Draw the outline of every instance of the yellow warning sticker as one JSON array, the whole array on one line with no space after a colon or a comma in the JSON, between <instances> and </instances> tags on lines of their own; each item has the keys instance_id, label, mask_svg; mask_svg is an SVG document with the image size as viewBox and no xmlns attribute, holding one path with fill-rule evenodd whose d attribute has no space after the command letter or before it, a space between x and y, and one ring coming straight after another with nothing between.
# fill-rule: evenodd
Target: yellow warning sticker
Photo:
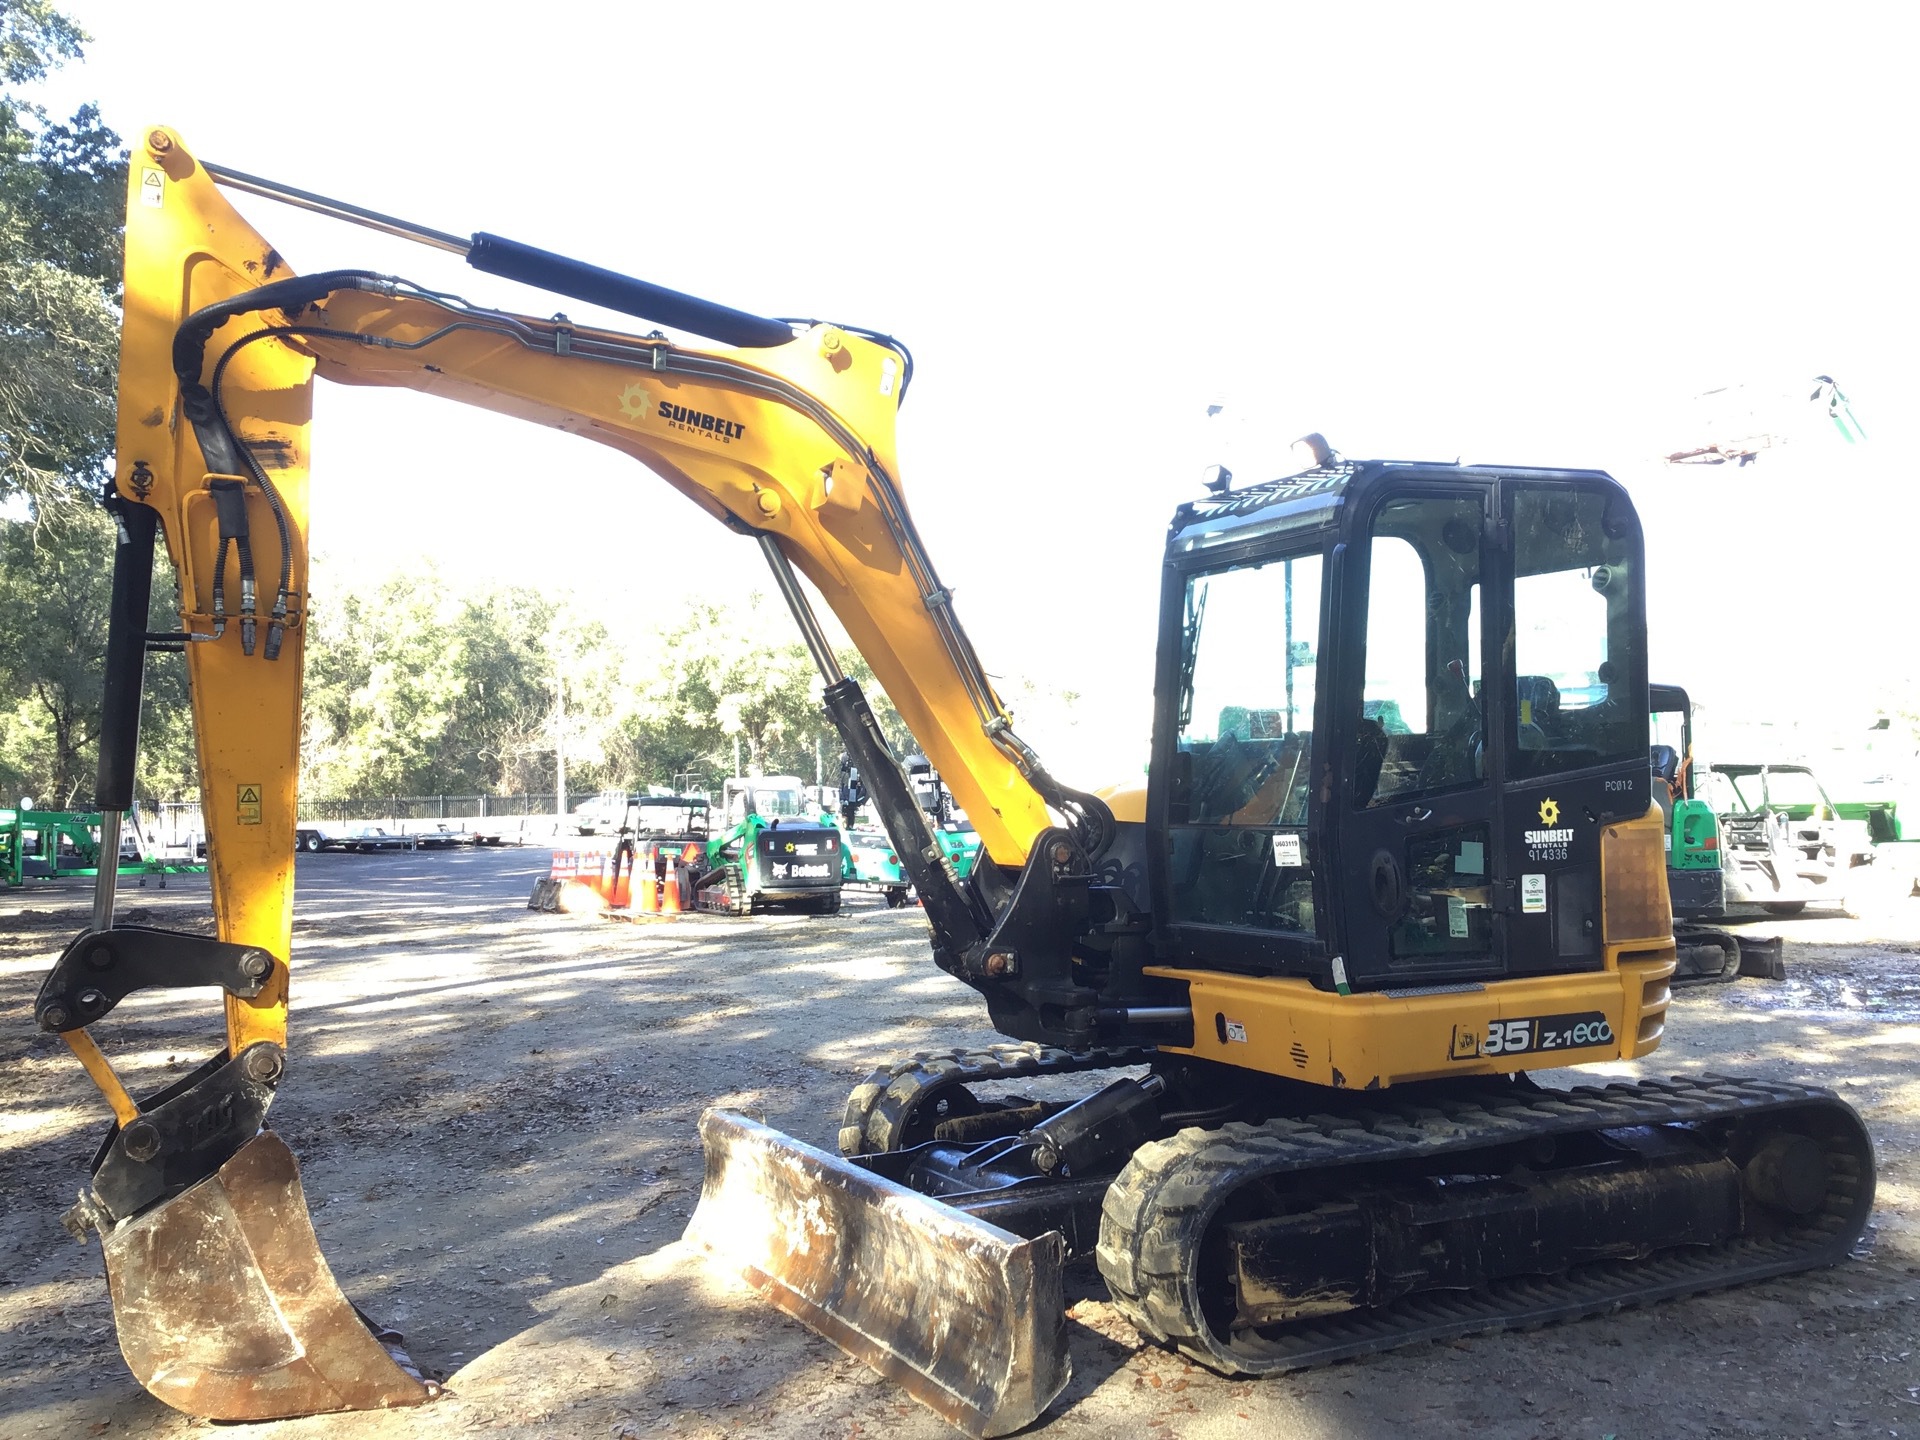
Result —
<instances>
[{"instance_id":1,"label":"yellow warning sticker","mask_svg":"<svg viewBox=\"0 0 1920 1440\"><path fill-rule=\"evenodd\" d=\"M142 204L149 208L161 208L164 202L165 173L156 167L143 167L142 175L141 196Z\"/></svg>"},{"instance_id":2,"label":"yellow warning sticker","mask_svg":"<svg viewBox=\"0 0 1920 1440\"><path fill-rule=\"evenodd\" d=\"M238 824L262 824L262 815L261 786L257 783L240 783L237 788L237 800Z\"/></svg>"}]
</instances>

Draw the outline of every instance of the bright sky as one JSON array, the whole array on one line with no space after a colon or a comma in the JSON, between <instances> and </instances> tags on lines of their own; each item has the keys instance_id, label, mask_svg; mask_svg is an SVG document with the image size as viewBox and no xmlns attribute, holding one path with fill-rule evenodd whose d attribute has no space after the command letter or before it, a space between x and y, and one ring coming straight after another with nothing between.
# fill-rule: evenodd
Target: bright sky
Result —
<instances>
[{"instance_id":1,"label":"bright sky","mask_svg":"<svg viewBox=\"0 0 1920 1440\"><path fill-rule=\"evenodd\" d=\"M94 97L123 137L168 122L205 158L459 233L487 229L761 313L840 319L902 336L919 364L900 422L904 478L915 513L989 669L1084 694L1082 723L1053 768L1083 785L1137 770L1144 756L1159 555L1167 518L1214 460L1248 480L1281 470L1286 440L1319 429L1346 455L1608 467L1633 487L1651 538L1654 673L1728 713L1867 706L1895 667L1913 674L1916 549L1911 464L1917 311L1913 224L1914 20L1899 6L887 6L548 4L518 11L351 1L228 9L67 0L95 42L49 96L60 105ZM763 583L756 554L622 458L582 442L412 395L323 389L316 437L315 548L372 569L434 556L450 571L646 598ZM1702 439L1690 397L1727 384L1783 395L1818 373L1836 377L1872 439L1847 450L1811 407L1778 406L1778 432L1795 442L1743 470L1666 469L1656 456ZM240 196L239 204L299 269L368 264L536 314L588 310L467 271L457 259Z\"/></svg>"}]
</instances>

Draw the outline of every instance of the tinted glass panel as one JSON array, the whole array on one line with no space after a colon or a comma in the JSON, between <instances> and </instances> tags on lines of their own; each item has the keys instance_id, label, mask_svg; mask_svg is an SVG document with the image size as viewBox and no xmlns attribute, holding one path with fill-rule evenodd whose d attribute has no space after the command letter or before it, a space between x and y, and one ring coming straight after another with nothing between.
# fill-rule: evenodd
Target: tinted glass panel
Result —
<instances>
[{"instance_id":1,"label":"tinted glass panel","mask_svg":"<svg viewBox=\"0 0 1920 1440\"><path fill-rule=\"evenodd\" d=\"M1477 955L1491 950L1492 908L1488 861L1489 826L1480 824L1430 832L1412 839L1407 846L1409 898L1407 909L1390 934L1391 953L1397 959L1443 955Z\"/></svg>"},{"instance_id":2,"label":"tinted glass panel","mask_svg":"<svg viewBox=\"0 0 1920 1440\"><path fill-rule=\"evenodd\" d=\"M1376 518L1370 553L1365 676L1356 750L1356 803L1377 806L1479 781L1484 772L1477 637L1482 503L1473 497L1430 497L1388 503Z\"/></svg>"},{"instance_id":3,"label":"tinted glass panel","mask_svg":"<svg viewBox=\"0 0 1920 1440\"><path fill-rule=\"evenodd\" d=\"M1638 537L1629 511L1604 491L1520 489L1513 501L1515 559L1514 632L1516 746L1509 771L1516 777L1542 776L1638 756L1646 744L1645 698L1634 693L1645 664L1635 641L1640 569Z\"/></svg>"},{"instance_id":4,"label":"tinted glass panel","mask_svg":"<svg viewBox=\"0 0 1920 1440\"><path fill-rule=\"evenodd\" d=\"M1322 570L1321 557L1316 554L1192 577L1188 582L1179 751L1185 757L1187 821L1243 825L1304 825L1309 777L1306 761L1314 704Z\"/></svg>"},{"instance_id":5,"label":"tinted glass panel","mask_svg":"<svg viewBox=\"0 0 1920 1440\"><path fill-rule=\"evenodd\" d=\"M1193 576L1186 589L1171 837L1174 920L1181 922L1315 933L1312 860L1306 835L1323 573L1322 557L1314 553Z\"/></svg>"}]
</instances>

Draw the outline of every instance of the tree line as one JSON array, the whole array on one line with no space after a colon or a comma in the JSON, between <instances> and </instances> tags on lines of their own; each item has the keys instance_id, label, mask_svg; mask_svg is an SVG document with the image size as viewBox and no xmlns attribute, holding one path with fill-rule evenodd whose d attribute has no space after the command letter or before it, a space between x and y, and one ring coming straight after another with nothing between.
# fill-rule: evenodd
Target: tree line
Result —
<instances>
[{"instance_id":1,"label":"tree line","mask_svg":"<svg viewBox=\"0 0 1920 1440\"><path fill-rule=\"evenodd\" d=\"M367 581L335 574L316 560L308 594L302 796L319 801L395 795L550 792L563 762L570 792L716 781L739 766L751 772L838 775L840 743L819 711L820 680L781 603L758 595L720 602L688 596L673 619L646 633L571 596L462 580L429 566ZM92 800L115 529L100 502L112 476L127 150L90 104L59 120L25 94L54 67L81 58L85 35L47 0L0 0L0 807L29 796L46 808L87 808ZM142 804L196 798L197 779L184 657L155 651L148 656L136 792ZM842 654L843 670L863 683L883 727L903 755L913 743L860 656ZM162 550L148 629L178 629L176 586ZM1026 710L1073 700L1016 685Z\"/></svg>"},{"instance_id":2,"label":"tree line","mask_svg":"<svg viewBox=\"0 0 1920 1440\"><path fill-rule=\"evenodd\" d=\"M309 590L302 793L319 800L390 794L510 792L553 789L562 756L574 792L719 777L735 765L812 776L818 752L837 770L838 745L825 734L814 669L779 608L758 597L724 606L693 601L661 632L640 636L571 600L516 586L472 586L428 567L365 583L337 583L318 565ZM46 0L0 0L0 805L31 797L48 808L83 808L92 796L115 524L98 502L112 473L127 150L90 105L60 120L22 94L55 67L81 57L86 35ZM197 783L184 661L177 653L148 656L138 787L143 802L192 797ZM162 554L149 629L176 630L176 590Z\"/></svg>"},{"instance_id":3,"label":"tree line","mask_svg":"<svg viewBox=\"0 0 1920 1440\"><path fill-rule=\"evenodd\" d=\"M317 581L312 599L302 761L303 793L319 800L406 794L516 793L552 790L562 756L571 793L672 784L685 775L705 789L735 769L814 776L817 755L835 778L840 745L820 711L820 680L783 607L757 593L734 605L688 598L672 621L644 633L594 612L573 597L514 586L472 588L426 566L362 586L334 590ZM881 701L882 722L898 745L908 738L895 712ZM873 688L865 663L849 651L842 665Z\"/></svg>"}]
</instances>

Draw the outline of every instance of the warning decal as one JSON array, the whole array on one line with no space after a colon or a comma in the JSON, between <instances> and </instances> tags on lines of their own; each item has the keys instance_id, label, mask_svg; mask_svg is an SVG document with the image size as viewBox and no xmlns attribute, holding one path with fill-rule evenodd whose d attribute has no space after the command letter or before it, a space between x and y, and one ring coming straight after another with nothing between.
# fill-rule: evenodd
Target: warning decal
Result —
<instances>
[{"instance_id":1,"label":"warning decal","mask_svg":"<svg viewBox=\"0 0 1920 1440\"><path fill-rule=\"evenodd\" d=\"M237 804L238 822L242 824L261 824L262 820L261 786L257 783L240 783L237 788Z\"/></svg>"},{"instance_id":2,"label":"warning decal","mask_svg":"<svg viewBox=\"0 0 1920 1440\"><path fill-rule=\"evenodd\" d=\"M142 204L149 208L159 208L163 205L164 197L165 174L162 170L152 167L143 167L142 175L141 196Z\"/></svg>"}]
</instances>

